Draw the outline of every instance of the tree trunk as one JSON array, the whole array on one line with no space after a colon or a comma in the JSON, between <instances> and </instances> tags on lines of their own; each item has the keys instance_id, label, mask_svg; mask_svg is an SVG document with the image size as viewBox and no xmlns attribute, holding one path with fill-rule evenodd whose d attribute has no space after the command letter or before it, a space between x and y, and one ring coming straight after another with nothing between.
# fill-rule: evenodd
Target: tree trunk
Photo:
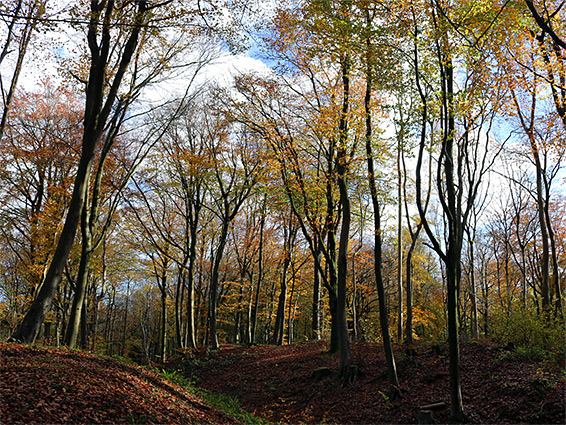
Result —
<instances>
[{"instance_id":1,"label":"tree trunk","mask_svg":"<svg viewBox=\"0 0 566 425\"><path fill-rule=\"evenodd\" d=\"M293 298L295 294L295 271L293 271L292 274L291 286L289 298L288 315L287 313L288 318L287 329L287 341L290 346L293 342L293 326L294 318L293 313L294 306L293 302Z\"/></svg>"},{"instance_id":2,"label":"tree trunk","mask_svg":"<svg viewBox=\"0 0 566 425\"><path fill-rule=\"evenodd\" d=\"M253 297L254 293L253 288L254 288L253 281L253 273L251 273L249 277L249 281L247 303L246 319L245 340L248 345L253 344L252 335L252 321L253 301Z\"/></svg>"},{"instance_id":3,"label":"tree trunk","mask_svg":"<svg viewBox=\"0 0 566 425\"><path fill-rule=\"evenodd\" d=\"M40 290L21 323L10 339L17 342L32 344L38 335L46 315L51 308L52 302L60 282L66 262L74 241L86 195L94 150L93 140L84 139L92 139L92 135L85 133L83 140L83 149L76 177L72 196L64 226L59 239L52 261Z\"/></svg>"},{"instance_id":4,"label":"tree trunk","mask_svg":"<svg viewBox=\"0 0 566 425\"><path fill-rule=\"evenodd\" d=\"M402 229L402 181L401 158L403 131L401 130L398 136L397 156L398 180L398 209L397 232L397 279L398 301L397 341L401 342L403 338L403 323L404 319L403 302L403 252Z\"/></svg>"},{"instance_id":5,"label":"tree trunk","mask_svg":"<svg viewBox=\"0 0 566 425\"><path fill-rule=\"evenodd\" d=\"M124 357L126 353L127 337L128 312L129 305L130 287L131 282L128 278L127 287L126 297L125 308L124 317L123 330L122 343L121 356Z\"/></svg>"},{"instance_id":6,"label":"tree trunk","mask_svg":"<svg viewBox=\"0 0 566 425\"><path fill-rule=\"evenodd\" d=\"M476 290L475 267L475 260L474 243L473 239L469 241L470 245L470 275L470 280L472 308L471 314L472 312L471 334L472 338L477 339L479 334L478 325L478 318L477 299Z\"/></svg>"},{"instance_id":7,"label":"tree trunk","mask_svg":"<svg viewBox=\"0 0 566 425\"><path fill-rule=\"evenodd\" d=\"M210 322L209 326L210 330L209 340L213 349L219 349L219 343L217 333L217 311L218 291L219 275L220 265L224 251L228 234L228 230L230 221L226 218L222 224L222 226L220 237L214 259L211 281L210 294L209 293L210 301L210 313L209 311L210 318Z\"/></svg>"},{"instance_id":8,"label":"tree trunk","mask_svg":"<svg viewBox=\"0 0 566 425\"><path fill-rule=\"evenodd\" d=\"M84 350L88 349L88 293L83 300L83 306L81 310L81 329L80 336L81 334L80 342L80 347Z\"/></svg>"},{"instance_id":9,"label":"tree trunk","mask_svg":"<svg viewBox=\"0 0 566 425\"><path fill-rule=\"evenodd\" d=\"M87 202L83 204L82 219L82 246L80 263L75 288L75 293L73 299L64 343L70 348L75 348L77 340L79 329L81 315L88 283L88 276L90 272L90 263L92 252L92 237L88 211Z\"/></svg>"},{"instance_id":10,"label":"tree trunk","mask_svg":"<svg viewBox=\"0 0 566 425\"><path fill-rule=\"evenodd\" d=\"M162 289L161 298L161 329L160 334L161 338L160 345L160 357L161 363L166 363L167 345L166 347L167 341L167 296L166 289ZM164 275L163 279L165 280L166 278Z\"/></svg>"},{"instance_id":11,"label":"tree trunk","mask_svg":"<svg viewBox=\"0 0 566 425\"><path fill-rule=\"evenodd\" d=\"M321 285L320 279L321 279L319 268L315 267L314 274L313 294L312 307L312 330L311 339L317 340L321 339L320 318L320 307ZM322 255L318 249L313 254L317 256L320 264Z\"/></svg>"},{"instance_id":12,"label":"tree trunk","mask_svg":"<svg viewBox=\"0 0 566 425\"><path fill-rule=\"evenodd\" d=\"M357 280L356 273L356 257L355 253L352 257L352 287L353 285L352 294L352 327L353 339L354 341L358 340L358 328L357 324L358 320L357 307L357 283L356 278Z\"/></svg>"},{"instance_id":13,"label":"tree trunk","mask_svg":"<svg viewBox=\"0 0 566 425\"><path fill-rule=\"evenodd\" d=\"M257 323L259 304L259 300L263 277L263 260L264 238L264 232L266 216L266 195L264 197L261 214L260 230L260 234L258 258L258 271L257 286L255 294L253 309L251 331L251 339L250 343L255 345L256 339L257 327Z\"/></svg>"},{"instance_id":14,"label":"tree trunk","mask_svg":"<svg viewBox=\"0 0 566 425\"><path fill-rule=\"evenodd\" d=\"M332 231L329 231L327 236L328 256L331 258L327 265L328 269L329 286L328 290L329 300L329 309L331 317L331 329L329 353L331 354L339 352L338 309L338 296L337 292L338 270L336 255L336 233L334 228Z\"/></svg>"},{"instance_id":15,"label":"tree trunk","mask_svg":"<svg viewBox=\"0 0 566 425\"><path fill-rule=\"evenodd\" d=\"M413 298L414 290L413 292L412 271L412 261L414 246L413 242L407 251L406 266L406 301L407 315L405 325L405 341L410 345L413 341Z\"/></svg>"},{"instance_id":16,"label":"tree trunk","mask_svg":"<svg viewBox=\"0 0 566 425\"><path fill-rule=\"evenodd\" d=\"M107 3L102 26L102 36L100 46L97 39L101 15L97 2L92 1L91 6L90 23L87 37L91 54L91 59L85 104L84 125L81 154L66 218L55 252L42 287L23 320L10 339L17 342L34 343L46 315L50 309L75 238L87 192L89 179L93 163L94 153L104 131L108 117L111 111L124 75L137 46L139 34L143 23L148 1L139 1L136 16L136 22L132 27L127 41L124 45L120 63L114 75L114 79L110 85L106 74L109 54L112 40L110 36L111 19L114 7L114 0Z\"/></svg>"},{"instance_id":17,"label":"tree trunk","mask_svg":"<svg viewBox=\"0 0 566 425\"><path fill-rule=\"evenodd\" d=\"M444 93L446 105L443 143L439 165L439 172L443 169L446 188L446 200L444 204L445 213L448 223L448 246L444 260L446 268L447 292L448 337L450 364L449 363L451 419L460 423L465 419L461 393L460 370L460 359L458 325L458 300L461 274L460 265L464 225L462 224L461 197L462 193L457 194L455 185L454 154L455 111L454 107L453 68L451 58L449 55L442 67L444 75Z\"/></svg>"},{"instance_id":18,"label":"tree trunk","mask_svg":"<svg viewBox=\"0 0 566 425\"><path fill-rule=\"evenodd\" d=\"M463 407L461 391L460 368L460 356L458 326L458 309L457 305L458 299L459 274L459 261L457 253L452 253L449 246L448 261L446 265L447 285L448 332L449 354L450 395L451 417L460 423L464 420Z\"/></svg>"},{"instance_id":19,"label":"tree trunk","mask_svg":"<svg viewBox=\"0 0 566 425\"><path fill-rule=\"evenodd\" d=\"M193 222L190 226L191 238L189 246L189 260L187 272L187 280L188 284L187 293L187 340L187 346L191 348L195 348L197 339L196 334L195 307L195 280L194 276L195 272L197 257L197 252L196 254L198 236L197 232L198 230L197 223L198 225L199 210L196 209Z\"/></svg>"},{"instance_id":20,"label":"tree trunk","mask_svg":"<svg viewBox=\"0 0 566 425\"><path fill-rule=\"evenodd\" d=\"M347 185L347 177L349 173L349 165L347 155L348 125L351 59L349 53L345 53L341 60L343 92L342 109L339 126L339 143L336 160L337 181L339 189L342 214L338 257L337 302L337 314L338 336L340 355L340 375L345 383L355 378L352 374L352 358L347 321L347 285L348 263L348 248L351 217L351 208Z\"/></svg>"},{"instance_id":21,"label":"tree trunk","mask_svg":"<svg viewBox=\"0 0 566 425\"><path fill-rule=\"evenodd\" d=\"M352 358L347 321L347 272L348 268L347 251L349 239L350 217L351 213L350 208L350 202L348 197L345 179L338 177L340 187L342 210L342 218L340 239L338 260L337 303L337 325L340 359L340 375L345 383L353 379L351 368L352 362Z\"/></svg>"},{"instance_id":22,"label":"tree trunk","mask_svg":"<svg viewBox=\"0 0 566 425\"><path fill-rule=\"evenodd\" d=\"M184 330L183 317L183 307L185 283L185 274L188 260L188 256L186 256L182 263L178 268L177 282L176 286L175 299L175 335L177 346L181 348L185 348Z\"/></svg>"},{"instance_id":23,"label":"tree trunk","mask_svg":"<svg viewBox=\"0 0 566 425\"><path fill-rule=\"evenodd\" d=\"M284 341L285 315L285 310L287 295L287 278L288 270L290 263L290 253L286 249L281 278L281 288L279 297L278 301L278 305L272 339L272 344L282 345Z\"/></svg>"},{"instance_id":24,"label":"tree trunk","mask_svg":"<svg viewBox=\"0 0 566 425\"><path fill-rule=\"evenodd\" d=\"M388 373L390 398L396 398L400 395L399 388L399 383L392 343L389 330L389 323L382 272L382 250L381 229L380 208L375 175L374 157L373 152L372 139L371 101L373 82L373 75L372 71L373 63L373 48L369 36L366 41L367 54L366 63L367 68L366 77L366 88L364 102L366 132L365 137L368 173L368 180L371 196L374 215L374 265L376 285L378 294L379 310L379 317ZM369 12L366 8L366 24L369 28L371 24L370 19Z\"/></svg>"},{"instance_id":25,"label":"tree trunk","mask_svg":"<svg viewBox=\"0 0 566 425\"><path fill-rule=\"evenodd\" d=\"M237 344L241 343L240 342L240 337L241 315L241 308L242 294L240 291L240 296L238 300L238 304L237 309L234 316L234 327L232 337L232 343Z\"/></svg>"}]
</instances>

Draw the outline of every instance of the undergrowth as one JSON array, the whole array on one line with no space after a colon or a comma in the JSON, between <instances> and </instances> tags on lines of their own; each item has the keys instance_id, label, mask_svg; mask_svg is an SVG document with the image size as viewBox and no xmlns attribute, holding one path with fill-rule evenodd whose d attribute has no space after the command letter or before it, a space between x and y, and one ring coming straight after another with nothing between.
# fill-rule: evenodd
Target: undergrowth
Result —
<instances>
[{"instance_id":1,"label":"undergrowth","mask_svg":"<svg viewBox=\"0 0 566 425\"><path fill-rule=\"evenodd\" d=\"M159 369L158 373L168 381L181 386L194 395L204 400L209 404L225 413L236 420L245 424L266 424L263 420L243 410L236 398L213 393L205 389L197 387L193 381L176 371L170 371L163 369Z\"/></svg>"},{"instance_id":2,"label":"undergrowth","mask_svg":"<svg viewBox=\"0 0 566 425\"><path fill-rule=\"evenodd\" d=\"M510 313L496 313L492 321L491 333L493 338L503 344L511 344L518 355L535 360L550 360L556 362L563 362L565 354L564 336L566 330L563 318L552 310L543 315L537 314L534 310L520 306L515 307Z\"/></svg>"}]
</instances>

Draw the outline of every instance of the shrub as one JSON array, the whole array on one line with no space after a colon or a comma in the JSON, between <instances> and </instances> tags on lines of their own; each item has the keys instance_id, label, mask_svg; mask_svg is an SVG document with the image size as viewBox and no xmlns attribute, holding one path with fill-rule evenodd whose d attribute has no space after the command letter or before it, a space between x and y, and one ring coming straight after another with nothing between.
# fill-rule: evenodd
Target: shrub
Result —
<instances>
[{"instance_id":1,"label":"shrub","mask_svg":"<svg viewBox=\"0 0 566 425\"><path fill-rule=\"evenodd\" d=\"M564 321L561 315L551 310L543 314L538 314L533 308L526 308L521 305L515 305L511 312L497 311L492 314L491 335L497 341L503 344L511 343L516 347L517 353L537 360L550 359L558 361L563 360L565 353L564 335L566 330Z\"/></svg>"}]
</instances>

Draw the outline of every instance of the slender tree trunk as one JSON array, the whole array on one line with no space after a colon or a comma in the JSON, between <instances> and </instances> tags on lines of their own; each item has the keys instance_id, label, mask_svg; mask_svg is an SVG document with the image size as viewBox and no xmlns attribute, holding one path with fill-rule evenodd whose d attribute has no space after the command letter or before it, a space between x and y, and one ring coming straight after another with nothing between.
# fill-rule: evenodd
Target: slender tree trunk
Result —
<instances>
[{"instance_id":1,"label":"slender tree trunk","mask_svg":"<svg viewBox=\"0 0 566 425\"><path fill-rule=\"evenodd\" d=\"M250 345L253 343L252 336L252 323L253 301L253 297L254 293L253 288L254 288L253 281L253 272L249 277L248 294L247 301L246 324L246 332L245 339L247 344Z\"/></svg>"},{"instance_id":2,"label":"slender tree trunk","mask_svg":"<svg viewBox=\"0 0 566 425\"><path fill-rule=\"evenodd\" d=\"M115 305L116 289L114 286L112 289L112 294L110 304L108 322L107 320L108 332L107 343L109 348L108 351L109 356L114 354L114 342L115 320Z\"/></svg>"},{"instance_id":3,"label":"slender tree trunk","mask_svg":"<svg viewBox=\"0 0 566 425\"><path fill-rule=\"evenodd\" d=\"M548 229L548 236L550 247L552 263L552 275L553 277L551 286L552 290L556 297L555 303L556 314L562 314L562 296L560 284L560 274L555 236L550 215L549 207L550 201L550 196L548 184L546 184L546 178L545 181L546 194L545 201L545 219ZM566 87L564 91L566 94Z\"/></svg>"},{"instance_id":4,"label":"slender tree trunk","mask_svg":"<svg viewBox=\"0 0 566 425\"><path fill-rule=\"evenodd\" d=\"M214 257L214 261L211 279L211 284L209 297L210 297L210 310L209 314L210 316L210 336L209 334L210 343L213 349L219 349L219 343L217 333L217 313L218 291L219 275L220 265L224 251L228 234L228 230L230 221L225 219L222 225L221 233L216 252Z\"/></svg>"},{"instance_id":5,"label":"slender tree trunk","mask_svg":"<svg viewBox=\"0 0 566 425\"><path fill-rule=\"evenodd\" d=\"M401 158L403 131L400 131L398 138L397 154L398 190L398 209L397 232L397 279L398 301L397 341L401 342L403 338L403 323L404 319L403 302L403 252L402 229L402 181Z\"/></svg>"},{"instance_id":6,"label":"slender tree trunk","mask_svg":"<svg viewBox=\"0 0 566 425\"><path fill-rule=\"evenodd\" d=\"M478 324L478 316L477 299L476 290L475 267L475 261L474 244L472 240L470 243L470 259L471 265L470 278L472 309L472 315L471 332L472 338L477 339L479 335Z\"/></svg>"},{"instance_id":7,"label":"slender tree trunk","mask_svg":"<svg viewBox=\"0 0 566 425\"><path fill-rule=\"evenodd\" d=\"M166 285L166 273L165 271L162 277L162 285L164 285L161 289L161 321L160 338L160 357L161 363L166 363L167 346L166 348L167 340L167 293L165 285Z\"/></svg>"},{"instance_id":8,"label":"slender tree trunk","mask_svg":"<svg viewBox=\"0 0 566 425\"><path fill-rule=\"evenodd\" d=\"M159 265L154 258L154 269L158 287L160 291L161 310L160 319L159 340L158 344L159 352L155 354L158 355L161 363L166 363L167 345L167 282L169 262L168 258L162 258Z\"/></svg>"},{"instance_id":9,"label":"slender tree trunk","mask_svg":"<svg viewBox=\"0 0 566 425\"><path fill-rule=\"evenodd\" d=\"M127 285L126 299L125 306L124 321L123 325L122 348L121 352L121 356L124 357L126 352L127 338L128 313L129 304L130 288L131 281L128 278Z\"/></svg>"},{"instance_id":10,"label":"slender tree trunk","mask_svg":"<svg viewBox=\"0 0 566 425\"><path fill-rule=\"evenodd\" d=\"M458 300L459 272L457 253L448 252L448 263L446 264L447 284L448 333L449 351L450 398L451 400L451 417L461 423L464 420L461 390L459 337L458 328L458 308L457 304Z\"/></svg>"},{"instance_id":11,"label":"slender tree trunk","mask_svg":"<svg viewBox=\"0 0 566 425\"><path fill-rule=\"evenodd\" d=\"M371 101L373 82L373 76L372 72L373 62L373 48L369 35L366 41L367 54L366 63L367 68L366 79L366 89L364 101L366 132L365 137L368 173L368 180L371 196L374 215L374 265L376 285L378 294L379 312L379 316L382 336L386 360L390 389L389 391L391 398L397 398L400 394L399 385L393 348L389 330L389 321L382 272L382 249L380 208L375 175L374 157L372 143L372 139L373 129L371 117ZM366 10L366 24L369 28L371 24L368 10Z\"/></svg>"},{"instance_id":12,"label":"slender tree trunk","mask_svg":"<svg viewBox=\"0 0 566 425\"><path fill-rule=\"evenodd\" d=\"M83 306L81 310L81 318L80 345L81 349L86 350L88 347L88 293L83 300Z\"/></svg>"},{"instance_id":13,"label":"slender tree trunk","mask_svg":"<svg viewBox=\"0 0 566 425\"><path fill-rule=\"evenodd\" d=\"M484 335L487 336L489 335L488 321L489 295L489 290L488 281L486 277L485 269L485 265L482 270L482 276L484 292Z\"/></svg>"},{"instance_id":14,"label":"slender tree trunk","mask_svg":"<svg viewBox=\"0 0 566 425\"><path fill-rule=\"evenodd\" d=\"M177 346L181 348L185 348L183 316L183 303L184 299L185 277L184 277L188 261L188 256L185 256L181 266L179 266L177 280L175 296L175 335Z\"/></svg>"},{"instance_id":15,"label":"slender tree trunk","mask_svg":"<svg viewBox=\"0 0 566 425\"><path fill-rule=\"evenodd\" d=\"M264 238L264 234L266 215L266 197L264 197L262 208L261 216L260 229L260 234L258 258L258 271L257 286L255 294L252 318L251 335L251 339L250 343L255 345L256 339L257 327L260 291L262 286L263 274L263 260Z\"/></svg>"},{"instance_id":16,"label":"slender tree trunk","mask_svg":"<svg viewBox=\"0 0 566 425\"><path fill-rule=\"evenodd\" d=\"M410 345L413 341L413 296L414 294L412 276L412 260L414 248L412 243L407 252L406 263L405 265L406 269L406 301L407 315L405 325L405 341Z\"/></svg>"},{"instance_id":17,"label":"slender tree trunk","mask_svg":"<svg viewBox=\"0 0 566 425\"><path fill-rule=\"evenodd\" d=\"M315 266L314 275L313 295L312 306L312 330L311 339L317 340L321 339L320 318L320 299L321 293L320 270ZM318 256L319 264L322 258L322 255L319 250L316 250L314 255Z\"/></svg>"},{"instance_id":18,"label":"slender tree trunk","mask_svg":"<svg viewBox=\"0 0 566 425\"><path fill-rule=\"evenodd\" d=\"M293 344L293 324L294 318L292 313L294 308L293 299L295 292L295 274L293 270L292 276L290 293L289 298L288 316L287 333L288 338L287 339L289 345Z\"/></svg>"},{"instance_id":19,"label":"slender tree trunk","mask_svg":"<svg viewBox=\"0 0 566 425\"><path fill-rule=\"evenodd\" d=\"M355 253L352 257L352 288L353 286L352 293L352 322L353 330L352 328L353 337L354 341L358 340L358 328L357 324L358 320L357 313L357 283L356 278L357 280L356 273L356 257Z\"/></svg>"},{"instance_id":20,"label":"slender tree trunk","mask_svg":"<svg viewBox=\"0 0 566 425\"><path fill-rule=\"evenodd\" d=\"M239 290L239 294L237 302L237 306L234 318L233 344L237 344L241 342L240 336L241 332L241 321L243 302L243 280L242 278L241 283Z\"/></svg>"},{"instance_id":21,"label":"slender tree trunk","mask_svg":"<svg viewBox=\"0 0 566 425\"><path fill-rule=\"evenodd\" d=\"M279 297L275 323L272 340L272 344L282 345L284 341L285 315L285 311L287 296L287 276L290 263L290 251L285 250L282 274L280 279L281 283L281 288Z\"/></svg>"},{"instance_id":22,"label":"slender tree trunk","mask_svg":"<svg viewBox=\"0 0 566 425\"><path fill-rule=\"evenodd\" d=\"M346 53L341 60L343 90L342 111L339 126L339 143L336 160L337 181L339 189L342 214L338 257L337 304L337 319L340 356L340 374L343 381L348 382L355 378L351 373L352 357L347 321L347 285L348 263L348 248L351 217L351 208L347 185L347 177L349 173L349 166L347 156L348 124L351 62L350 54Z\"/></svg>"},{"instance_id":23,"label":"slender tree trunk","mask_svg":"<svg viewBox=\"0 0 566 425\"><path fill-rule=\"evenodd\" d=\"M550 304L549 278L550 272L549 241L546 221L544 212L545 208L542 192L542 173L543 173L538 153L538 148L534 139L534 135L529 135L531 141L531 145L536 166L537 207L539 222L539 227L542 243L541 266L542 272L541 283L542 306L545 311Z\"/></svg>"},{"instance_id":24,"label":"slender tree trunk","mask_svg":"<svg viewBox=\"0 0 566 425\"><path fill-rule=\"evenodd\" d=\"M196 334L195 307L195 271L197 260L197 242L198 238L197 229L198 217L199 215L197 210L194 216L194 222L190 225L191 238L189 246L189 259L187 273L187 280L188 284L187 293L187 346L191 348L195 348L197 339Z\"/></svg>"},{"instance_id":25,"label":"slender tree trunk","mask_svg":"<svg viewBox=\"0 0 566 425\"><path fill-rule=\"evenodd\" d=\"M446 201L445 206L448 223L448 246L445 258L447 286L447 303L449 355L450 359L449 368L450 373L451 415L452 420L461 422L465 419L461 394L459 337L458 330L458 300L461 274L460 265L463 235L463 230L461 204L461 198L457 195L455 186L454 153L455 111L454 107L453 68L451 59L449 56L442 68L444 73L443 79L445 102L445 122L442 152L440 165L444 170L446 189Z\"/></svg>"}]
</instances>

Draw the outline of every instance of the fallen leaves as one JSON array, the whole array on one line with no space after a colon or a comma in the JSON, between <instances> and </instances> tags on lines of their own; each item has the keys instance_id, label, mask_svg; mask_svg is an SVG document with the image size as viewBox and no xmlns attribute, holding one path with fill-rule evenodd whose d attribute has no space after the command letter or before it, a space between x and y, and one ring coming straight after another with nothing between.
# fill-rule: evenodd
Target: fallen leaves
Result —
<instances>
[{"instance_id":1,"label":"fallen leaves","mask_svg":"<svg viewBox=\"0 0 566 425\"><path fill-rule=\"evenodd\" d=\"M183 366L187 375L198 379L199 385L211 391L232 396L238 399L244 409L272 423L374 423L378 424L415 423L421 408L435 406L433 414L437 423L449 423L449 393L448 356L442 355L447 351L425 344L414 346L411 355L403 354L406 347L396 347L397 365L403 398L392 402L386 395L388 390L385 360L381 344L357 343L353 345L354 359L360 370L359 381L344 388L335 374L339 367L339 357L326 354L327 344L319 341L280 347L268 346L249 347L227 346L214 353L204 349L173 364L175 368ZM508 423L565 423L564 373L557 364L557 370L541 372L541 365L486 343L461 343L462 369L462 390L465 410L472 422L497 424ZM317 370L329 370L330 374L315 380L312 373Z\"/></svg>"},{"instance_id":2,"label":"fallen leaves","mask_svg":"<svg viewBox=\"0 0 566 425\"><path fill-rule=\"evenodd\" d=\"M143 423L235 423L232 419L214 409L204 405L202 401L180 387L166 381L156 374L143 368L109 359L93 356L87 353L62 349L44 348L14 344L0 344L0 401L1 411L0 422L4 424L33 423Z\"/></svg>"},{"instance_id":3,"label":"fallen leaves","mask_svg":"<svg viewBox=\"0 0 566 425\"><path fill-rule=\"evenodd\" d=\"M445 423L449 418L448 358L435 352L427 345L415 346L415 353L409 357L397 349L397 365L404 398L393 402L385 395L388 388L383 352L380 344L354 343L355 361L360 368L360 379L353 385L342 387L335 374L340 359L325 353L326 343L318 342L279 347L270 346L250 347L227 346L216 352L204 349L169 364L175 370L181 369L190 377L199 379L199 386L237 398L244 409L274 423L414 423L421 407L435 403L434 420ZM4 424L33 423L235 423L231 419L178 386L168 382L158 375L146 369L107 358L96 357L84 352L0 343L0 422ZM561 365L543 365L500 348L481 343L462 343L462 391L466 412L474 423L565 423L564 371ZM332 374L316 380L312 378L312 371L327 367Z\"/></svg>"}]
</instances>

